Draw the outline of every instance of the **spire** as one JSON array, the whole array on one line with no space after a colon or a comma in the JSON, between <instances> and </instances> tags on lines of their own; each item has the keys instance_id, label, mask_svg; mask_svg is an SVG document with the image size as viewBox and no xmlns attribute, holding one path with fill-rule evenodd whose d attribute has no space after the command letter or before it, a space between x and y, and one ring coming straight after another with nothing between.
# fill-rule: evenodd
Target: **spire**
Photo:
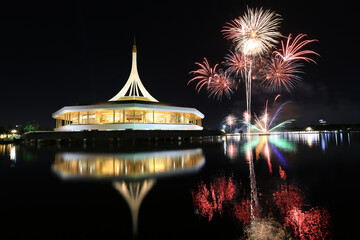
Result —
<instances>
[{"instance_id":1,"label":"spire","mask_svg":"<svg viewBox=\"0 0 360 240\"><path fill-rule=\"evenodd\" d=\"M137 63L136 59L137 55L137 51L135 41L135 36L134 38L134 42L132 52L132 65L130 75L127 81L122 89L112 98L109 101L133 100L149 101L154 102L158 102L158 100L157 100L149 94L143 85L138 74L137 67Z\"/></svg>"},{"instance_id":2,"label":"spire","mask_svg":"<svg viewBox=\"0 0 360 240\"><path fill-rule=\"evenodd\" d=\"M134 39L133 48L132 52L137 52L136 45L136 40L134 35Z\"/></svg>"}]
</instances>

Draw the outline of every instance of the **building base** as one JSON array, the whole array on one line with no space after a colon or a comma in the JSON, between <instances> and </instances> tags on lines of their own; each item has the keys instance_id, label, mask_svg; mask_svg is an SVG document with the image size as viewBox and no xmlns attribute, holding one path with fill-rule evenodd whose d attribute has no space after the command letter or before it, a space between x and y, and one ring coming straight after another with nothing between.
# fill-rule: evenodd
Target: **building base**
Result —
<instances>
[{"instance_id":1,"label":"building base","mask_svg":"<svg viewBox=\"0 0 360 240\"><path fill-rule=\"evenodd\" d=\"M62 126L54 129L54 131L60 131L58 132L69 131L83 131L90 130L88 131L94 130L103 131L126 130L130 130L128 129L135 130L203 130L203 127L193 124L172 124L168 123L164 124L154 123L123 123L119 124L84 124L74 125L76 124Z\"/></svg>"}]
</instances>

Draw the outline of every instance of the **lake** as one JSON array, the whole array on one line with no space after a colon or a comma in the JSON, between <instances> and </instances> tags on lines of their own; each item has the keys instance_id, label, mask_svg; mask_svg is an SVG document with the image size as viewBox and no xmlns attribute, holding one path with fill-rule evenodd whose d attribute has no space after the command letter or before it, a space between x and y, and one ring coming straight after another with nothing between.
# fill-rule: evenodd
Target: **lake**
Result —
<instances>
[{"instance_id":1,"label":"lake","mask_svg":"<svg viewBox=\"0 0 360 240\"><path fill-rule=\"evenodd\" d=\"M360 209L357 196L359 192L360 134L344 132L313 132L309 133L284 133L265 136L229 136L210 141L162 143L144 143L140 146L129 144L112 144L104 146L82 145L0 145L0 193L2 225L2 239L90 239L242 239L352 239L357 235L358 219Z\"/></svg>"}]
</instances>

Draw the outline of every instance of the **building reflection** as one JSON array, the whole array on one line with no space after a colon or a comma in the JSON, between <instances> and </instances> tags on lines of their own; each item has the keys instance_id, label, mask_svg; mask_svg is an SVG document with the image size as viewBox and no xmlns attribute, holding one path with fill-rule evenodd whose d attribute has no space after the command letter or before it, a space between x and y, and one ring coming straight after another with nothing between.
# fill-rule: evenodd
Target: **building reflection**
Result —
<instances>
[{"instance_id":1,"label":"building reflection","mask_svg":"<svg viewBox=\"0 0 360 240\"><path fill-rule=\"evenodd\" d=\"M101 180L107 179L112 181L113 186L122 196L126 201L132 214L133 235L136 236L139 211L141 206L142 202L150 190L154 187L157 178L166 177L195 173L201 169L205 163L205 159L202 149L198 148L197 149L177 150L152 152L120 153L72 153L68 152L56 153L54 163L52 167L53 171L57 174L64 180L84 179Z\"/></svg>"},{"instance_id":2,"label":"building reflection","mask_svg":"<svg viewBox=\"0 0 360 240\"><path fill-rule=\"evenodd\" d=\"M100 154L96 153L71 153L67 152L63 153L57 153L55 156L55 162L53 166L54 171L58 173L63 178L77 178L81 177L96 178L116 177L131 178L157 177L163 175L170 175L178 173L176 172L182 173L189 171L193 171L200 167L205 163L202 149L192 149L188 150L180 150L156 152L130 153L119 154L105 153Z\"/></svg>"}]
</instances>

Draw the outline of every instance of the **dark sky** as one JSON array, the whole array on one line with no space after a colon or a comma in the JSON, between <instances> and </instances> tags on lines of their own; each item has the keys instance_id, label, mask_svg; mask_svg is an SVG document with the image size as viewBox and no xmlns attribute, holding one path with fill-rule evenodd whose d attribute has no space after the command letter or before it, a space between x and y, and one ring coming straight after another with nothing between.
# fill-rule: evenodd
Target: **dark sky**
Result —
<instances>
[{"instance_id":1,"label":"dark sky","mask_svg":"<svg viewBox=\"0 0 360 240\"><path fill-rule=\"evenodd\" d=\"M194 107L205 114L204 127L216 129L227 114L233 113L239 116L245 109L245 99L244 88L240 88L229 100L225 98L221 101L209 99L206 92L195 93L194 84L187 86L190 71L196 69L194 62L199 61L206 57L212 65L222 61L231 47L231 43L223 38L220 32L225 23L243 14L247 6L269 8L282 16L283 20L280 31L283 35L305 33L319 41L308 46L319 53L322 57L316 57L317 64L306 64L304 68L303 81L291 94L283 94L279 100L283 102L290 100L293 102L287 114L297 118L297 125L316 123L322 117L329 123L360 123L359 79L357 73L359 65L358 30L358 13L354 1L316 1L312 0L292 1L222 1L132 1L130 5L123 1L34 1L10 1L0 7L0 52L1 110L0 125L19 124L34 120L40 123L41 127L54 127L55 121L51 118L51 114L64 106L80 103L92 103L106 101L115 95L125 83L130 72L132 43L135 35L138 52L138 68L140 77L150 94L160 101ZM254 90L253 99L253 109L259 113L264 106L266 99L273 99L277 92L267 94Z\"/></svg>"}]
</instances>

